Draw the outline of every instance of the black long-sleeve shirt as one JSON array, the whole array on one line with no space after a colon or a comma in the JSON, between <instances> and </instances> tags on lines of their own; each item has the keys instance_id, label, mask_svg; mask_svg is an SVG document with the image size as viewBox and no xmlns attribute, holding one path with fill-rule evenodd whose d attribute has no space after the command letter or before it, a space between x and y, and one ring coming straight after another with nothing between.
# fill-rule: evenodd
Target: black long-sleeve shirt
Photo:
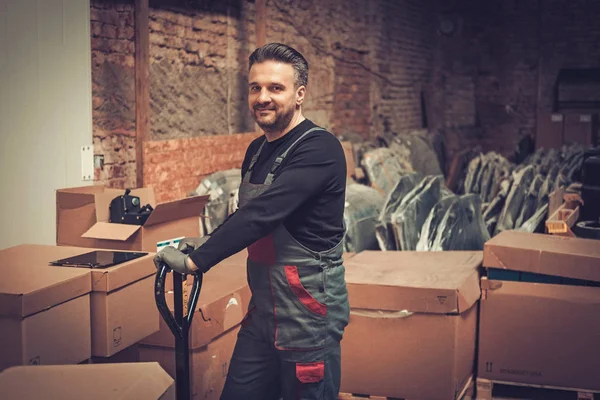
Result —
<instances>
[{"instance_id":1,"label":"black long-sleeve shirt","mask_svg":"<svg viewBox=\"0 0 600 400\"><path fill-rule=\"evenodd\" d=\"M343 221L346 181L346 163L343 149L338 139L327 131L318 130L310 133L294 146L277 171L272 185L259 196L250 201L227 218L224 223L211 233L210 237L202 246L191 253L191 258L201 271L205 272L222 260L242 250L283 224L290 234L304 246L314 251L324 251L338 244L344 233ZM252 172L251 183L263 184L275 159L306 131L317 125L306 119L285 135L272 142L266 142ZM249 145L241 169L243 178L248 168L252 157L266 138L262 135Z\"/></svg>"}]
</instances>

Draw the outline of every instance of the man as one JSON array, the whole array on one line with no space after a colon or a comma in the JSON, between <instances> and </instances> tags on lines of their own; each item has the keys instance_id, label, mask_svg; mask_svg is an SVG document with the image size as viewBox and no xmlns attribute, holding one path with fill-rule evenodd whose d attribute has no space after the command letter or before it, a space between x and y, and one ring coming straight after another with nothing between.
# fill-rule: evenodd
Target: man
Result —
<instances>
[{"instance_id":1,"label":"man","mask_svg":"<svg viewBox=\"0 0 600 400\"><path fill-rule=\"evenodd\" d=\"M242 167L243 180L239 192L239 208L207 238L200 240L185 240L184 244L194 243L195 250L188 256L173 248L163 249L156 257L155 263L164 262L174 270L184 273L204 273L220 261L248 247L247 273L252 298L239 333L222 396L222 400L337 399L340 383L340 343L349 315L349 310L342 258L345 228L343 222L346 180L346 164L343 149L337 138L305 118L302 113L308 78L308 64L300 53L286 45L271 43L255 50L249 59L249 105L252 116L265 133L249 145Z\"/></svg>"}]
</instances>

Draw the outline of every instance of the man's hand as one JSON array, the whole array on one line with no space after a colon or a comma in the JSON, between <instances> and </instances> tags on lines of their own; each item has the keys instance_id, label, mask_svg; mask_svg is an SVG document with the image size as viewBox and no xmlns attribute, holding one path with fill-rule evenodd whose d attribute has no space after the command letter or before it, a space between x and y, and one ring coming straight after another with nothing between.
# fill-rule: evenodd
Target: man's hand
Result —
<instances>
[{"instance_id":1,"label":"man's hand","mask_svg":"<svg viewBox=\"0 0 600 400\"><path fill-rule=\"evenodd\" d=\"M154 262L157 269L160 268L160 264L163 262L174 271L183 274L194 274L198 272L198 269L188 256L179 250L171 246L167 246L156 254L154 258Z\"/></svg>"},{"instance_id":2,"label":"man's hand","mask_svg":"<svg viewBox=\"0 0 600 400\"><path fill-rule=\"evenodd\" d=\"M202 245L211 237L207 235L206 236L200 237L187 237L183 239L179 242L178 249L178 250L183 251L189 250L187 251L190 252L194 250L195 250Z\"/></svg>"}]
</instances>

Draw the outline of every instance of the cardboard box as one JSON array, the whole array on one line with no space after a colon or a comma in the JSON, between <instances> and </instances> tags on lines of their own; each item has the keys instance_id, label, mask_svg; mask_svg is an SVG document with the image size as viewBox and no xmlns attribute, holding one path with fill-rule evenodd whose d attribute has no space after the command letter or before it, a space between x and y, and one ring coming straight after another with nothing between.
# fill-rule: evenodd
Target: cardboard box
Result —
<instances>
[{"instance_id":1,"label":"cardboard box","mask_svg":"<svg viewBox=\"0 0 600 400\"><path fill-rule=\"evenodd\" d=\"M90 364L100 364L127 363L132 363L140 361L139 356L139 342L116 353L111 356L105 357L93 356L84 363Z\"/></svg>"},{"instance_id":2,"label":"cardboard box","mask_svg":"<svg viewBox=\"0 0 600 400\"><path fill-rule=\"evenodd\" d=\"M596 350L600 339L600 288L507 281L493 281L483 278L479 338L478 377L499 381L590 390L600 390L600 359ZM575 262L568 264L574 266Z\"/></svg>"},{"instance_id":3,"label":"cardboard box","mask_svg":"<svg viewBox=\"0 0 600 400\"><path fill-rule=\"evenodd\" d=\"M0 370L13 366L32 364L66 364L77 363L90 357L91 344L90 323L90 300L91 282L89 272L78 269L57 268L53 269L35 263L19 264L20 255L30 250L21 246L17 251L13 248L0 251L0 319Z\"/></svg>"},{"instance_id":4,"label":"cardboard box","mask_svg":"<svg viewBox=\"0 0 600 400\"><path fill-rule=\"evenodd\" d=\"M155 209L143 226L114 223L109 222L109 205L114 198L123 194L123 190L111 189L100 185L57 190L56 196L57 206L57 245L62 246L70 246L156 252L158 243L185 237L198 237L201 232L201 216L209 196L197 196L164 203L156 204L152 188L144 188L132 190L131 195L139 196L142 205L150 204Z\"/></svg>"},{"instance_id":5,"label":"cardboard box","mask_svg":"<svg viewBox=\"0 0 600 400\"><path fill-rule=\"evenodd\" d=\"M190 370L192 399L213 400L219 400L222 391L224 386L231 358L240 328L240 324L223 333L204 346L197 348L190 353ZM172 378L176 378L176 359L174 349L166 347L157 346L139 345L139 357L141 362L158 362Z\"/></svg>"},{"instance_id":6,"label":"cardboard box","mask_svg":"<svg viewBox=\"0 0 600 400\"><path fill-rule=\"evenodd\" d=\"M480 295L479 279L482 253L462 251L432 252L391 252L363 251L346 262L346 278L351 308L350 322L342 340L342 370L341 391L398 398L439 399L447 400L457 398L469 383L475 370L476 337L478 302Z\"/></svg>"},{"instance_id":7,"label":"cardboard box","mask_svg":"<svg viewBox=\"0 0 600 400\"><path fill-rule=\"evenodd\" d=\"M196 311L189 333L190 363L193 397L197 399L218 399L223 386L241 322L247 310L251 294L247 283L246 266L247 253L245 250L217 264L205 274ZM139 348L140 361L158 361L166 371L175 376L175 366L174 337L165 322L161 317L160 331L141 341ZM166 296L167 303L171 311L173 310L173 292L168 292ZM185 283L189 292L191 280ZM187 306L187 300L184 293L184 302Z\"/></svg>"},{"instance_id":8,"label":"cardboard box","mask_svg":"<svg viewBox=\"0 0 600 400\"><path fill-rule=\"evenodd\" d=\"M564 144L570 144L577 143L586 146L592 146L595 142L598 126L598 114L575 112L569 112L565 114L564 135Z\"/></svg>"},{"instance_id":9,"label":"cardboard box","mask_svg":"<svg viewBox=\"0 0 600 400\"><path fill-rule=\"evenodd\" d=\"M160 318L154 299L154 282L156 271L153 261L154 252L138 259L104 269L91 269L48 266L51 261L96 250L87 248L43 245L20 245L4 251L15 266L35 265L52 273L59 271L74 271L80 274L85 274L91 286L91 297L88 312L88 330L91 322L91 356L108 357L158 331Z\"/></svg>"},{"instance_id":10,"label":"cardboard box","mask_svg":"<svg viewBox=\"0 0 600 400\"><path fill-rule=\"evenodd\" d=\"M544 148L545 149L560 149L563 144L564 120L564 115L559 113L539 113L537 121L536 149Z\"/></svg>"},{"instance_id":11,"label":"cardboard box","mask_svg":"<svg viewBox=\"0 0 600 400\"><path fill-rule=\"evenodd\" d=\"M600 281L600 246L598 240L567 237L553 235L539 234L516 231L504 231L485 243L484 248L483 263L484 267L527 272L592 281Z\"/></svg>"},{"instance_id":12,"label":"cardboard box","mask_svg":"<svg viewBox=\"0 0 600 400\"><path fill-rule=\"evenodd\" d=\"M79 365L22 367L14 367L6 370L0 374L0 393L8 399L23 399L102 400L106 399L175 400L175 387L174 380L156 363L132 363L125 364Z\"/></svg>"},{"instance_id":13,"label":"cardboard box","mask_svg":"<svg viewBox=\"0 0 600 400\"><path fill-rule=\"evenodd\" d=\"M242 252L223 261L215 266L204 275L200 295L190 330L190 349L196 349L207 345L214 338L231 329L241 322L247 310L251 295L247 280L245 257ZM154 334L142 340L141 344L174 348L174 337L164 320L160 317L160 330ZM168 308L173 311L173 291L165 293ZM185 284L187 293L191 290L192 277ZM187 300L183 302L187 305Z\"/></svg>"}]
</instances>

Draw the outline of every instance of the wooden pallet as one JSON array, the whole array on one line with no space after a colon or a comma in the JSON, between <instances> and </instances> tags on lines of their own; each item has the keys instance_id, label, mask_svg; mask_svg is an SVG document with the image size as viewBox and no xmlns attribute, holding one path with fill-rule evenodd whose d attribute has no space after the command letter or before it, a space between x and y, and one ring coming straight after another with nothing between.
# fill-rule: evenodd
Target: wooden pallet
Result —
<instances>
[{"instance_id":1,"label":"wooden pallet","mask_svg":"<svg viewBox=\"0 0 600 400\"><path fill-rule=\"evenodd\" d=\"M477 378L476 383L476 388L477 400L600 400L600 391L590 391L581 389L539 385L489 380L481 378Z\"/></svg>"},{"instance_id":2,"label":"wooden pallet","mask_svg":"<svg viewBox=\"0 0 600 400\"><path fill-rule=\"evenodd\" d=\"M376 396L361 394L356 394L340 393L337 400L363 400L367 399L374 400L409 400L409 399L395 398L392 397ZM474 378L470 377L460 394L457 396L456 400L475 400L475 385ZM411 400L421 400L419 399L410 399Z\"/></svg>"}]
</instances>

